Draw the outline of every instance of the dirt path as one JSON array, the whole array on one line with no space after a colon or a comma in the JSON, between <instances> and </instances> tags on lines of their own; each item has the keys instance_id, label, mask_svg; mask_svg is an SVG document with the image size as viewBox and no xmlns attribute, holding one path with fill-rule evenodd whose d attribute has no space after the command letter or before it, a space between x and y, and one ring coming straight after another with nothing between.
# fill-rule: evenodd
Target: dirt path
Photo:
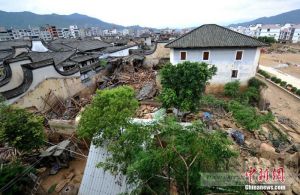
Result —
<instances>
[{"instance_id":1,"label":"dirt path","mask_svg":"<svg viewBox=\"0 0 300 195\"><path fill-rule=\"evenodd\" d=\"M300 100L294 97L282 90L270 83L266 81L263 81L267 84L268 88L263 92L263 97L269 101L271 110L274 112L275 116L287 117L288 118L292 120L296 129L292 132L288 132L292 137L296 137L294 138L299 141L300 139Z\"/></svg>"}]
</instances>

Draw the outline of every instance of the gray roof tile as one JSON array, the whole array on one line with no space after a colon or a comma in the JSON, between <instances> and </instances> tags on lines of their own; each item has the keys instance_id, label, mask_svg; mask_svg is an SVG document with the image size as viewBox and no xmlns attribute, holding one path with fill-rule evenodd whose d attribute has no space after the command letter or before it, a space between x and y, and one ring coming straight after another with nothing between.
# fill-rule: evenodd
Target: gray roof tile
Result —
<instances>
[{"instance_id":1,"label":"gray roof tile","mask_svg":"<svg viewBox=\"0 0 300 195\"><path fill-rule=\"evenodd\" d=\"M182 36L168 43L165 47L170 48L201 48L222 47L257 47L266 46L266 44L252 37L247 36L231 30L215 24L206 24L194 29Z\"/></svg>"}]
</instances>

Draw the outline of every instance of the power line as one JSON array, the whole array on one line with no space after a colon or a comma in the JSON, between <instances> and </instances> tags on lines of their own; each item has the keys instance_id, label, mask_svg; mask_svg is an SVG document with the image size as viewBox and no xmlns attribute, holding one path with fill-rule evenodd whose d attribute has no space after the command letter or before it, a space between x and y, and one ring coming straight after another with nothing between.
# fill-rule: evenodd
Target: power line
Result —
<instances>
[{"instance_id":1,"label":"power line","mask_svg":"<svg viewBox=\"0 0 300 195\"><path fill-rule=\"evenodd\" d=\"M34 167L45 157L42 157L32 165L30 166L22 172L21 176L16 177L10 181L4 186L0 189L0 192L3 192L8 189L17 182L23 177ZM65 150L78 155L81 156L83 156L86 160L87 156L84 155L76 152L74 151L69 150L65 148L61 147L56 144L54 144L50 142L44 141L46 143L50 144L54 146L56 146L61 149ZM82 159L81 157L80 159Z\"/></svg>"},{"instance_id":2,"label":"power line","mask_svg":"<svg viewBox=\"0 0 300 195\"><path fill-rule=\"evenodd\" d=\"M43 159L43 157L41 158L32 165L28 167L28 168L23 171L21 176L16 177L13 179L0 189L0 192L3 192L8 189L23 177L35 166Z\"/></svg>"}]
</instances>

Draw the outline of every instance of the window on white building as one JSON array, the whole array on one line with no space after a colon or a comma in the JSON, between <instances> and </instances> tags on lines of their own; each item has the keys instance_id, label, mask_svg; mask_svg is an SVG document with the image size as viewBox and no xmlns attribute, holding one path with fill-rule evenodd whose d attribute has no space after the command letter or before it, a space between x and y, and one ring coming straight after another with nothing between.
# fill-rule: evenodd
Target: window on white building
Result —
<instances>
[{"instance_id":1,"label":"window on white building","mask_svg":"<svg viewBox=\"0 0 300 195\"><path fill-rule=\"evenodd\" d=\"M202 59L205 60L209 60L209 53L210 55L209 51L204 51L203 54Z\"/></svg>"},{"instance_id":2,"label":"window on white building","mask_svg":"<svg viewBox=\"0 0 300 195\"><path fill-rule=\"evenodd\" d=\"M238 76L238 70L232 70L231 78L237 78Z\"/></svg>"},{"instance_id":3,"label":"window on white building","mask_svg":"<svg viewBox=\"0 0 300 195\"><path fill-rule=\"evenodd\" d=\"M244 51L237 51L236 54L236 60L242 60L243 52Z\"/></svg>"},{"instance_id":4,"label":"window on white building","mask_svg":"<svg viewBox=\"0 0 300 195\"><path fill-rule=\"evenodd\" d=\"M187 52L185 51L181 51L180 54L180 60L186 60L187 56Z\"/></svg>"}]
</instances>

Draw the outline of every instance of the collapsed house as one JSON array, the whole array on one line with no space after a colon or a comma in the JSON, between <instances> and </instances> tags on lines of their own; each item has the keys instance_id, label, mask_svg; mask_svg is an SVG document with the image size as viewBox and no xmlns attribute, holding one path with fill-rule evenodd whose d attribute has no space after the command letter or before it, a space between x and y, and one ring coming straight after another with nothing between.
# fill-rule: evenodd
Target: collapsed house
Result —
<instances>
[{"instance_id":1,"label":"collapsed house","mask_svg":"<svg viewBox=\"0 0 300 195\"><path fill-rule=\"evenodd\" d=\"M63 40L59 39L47 43L35 40L31 41L12 41L2 42L0 46L0 93L7 99L9 103L13 103L18 106L27 108L33 106L40 110L44 107L44 103L43 99L50 89L57 95L65 99L72 97L83 90L95 90L97 81L103 74L102 70L114 66L115 62L142 64L144 60L144 55L131 55L129 51L137 49L138 45L131 45L115 46L99 40ZM103 65L103 60L107 61Z\"/></svg>"}]
</instances>

